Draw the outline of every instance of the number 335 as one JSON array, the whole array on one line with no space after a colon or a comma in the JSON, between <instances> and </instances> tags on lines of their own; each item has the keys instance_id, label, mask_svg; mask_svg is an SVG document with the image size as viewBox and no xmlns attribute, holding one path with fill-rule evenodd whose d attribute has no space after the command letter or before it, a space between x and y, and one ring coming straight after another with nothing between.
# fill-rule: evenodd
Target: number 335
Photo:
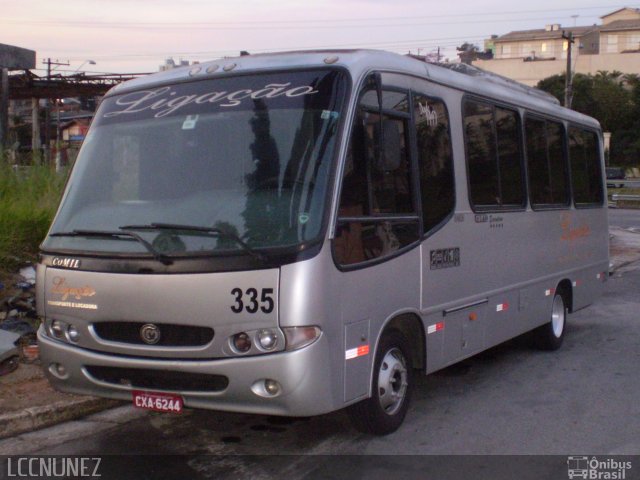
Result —
<instances>
[{"instance_id":1,"label":"number 335","mask_svg":"<svg viewBox=\"0 0 640 480\"><path fill-rule=\"evenodd\" d=\"M274 310L273 289L271 288L260 289L260 298L258 290L254 288L248 288L245 293L239 288L234 288L231 292L235 299L235 304L230 307L234 313L240 313L244 310L248 313L253 314L260 310L264 313L270 313Z\"/></svg>"}]
</instances>

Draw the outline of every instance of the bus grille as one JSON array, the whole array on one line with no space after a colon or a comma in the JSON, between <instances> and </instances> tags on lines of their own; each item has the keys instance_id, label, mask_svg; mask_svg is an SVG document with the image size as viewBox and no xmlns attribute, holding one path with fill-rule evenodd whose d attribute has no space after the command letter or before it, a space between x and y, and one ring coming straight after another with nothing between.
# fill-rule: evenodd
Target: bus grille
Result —
<instances>
[{"instance_id":1,"label":"bus grille","mask_svg":"<svg viewBox=\"0 0 640 480\"><path fill-rule=\"evenodd\" d=\"M219 392L226 389L229 382L227 376L162 370L98 366L84 366L85 370L90 376L99 381L116 385L144 389L176 391L207 392Z\"/></svg>"},{"instance_id":2,"label":"bus grille","mask_svg":"<svg viewBox=\"0 0 640 480\"><path fill-rule=\"evenodd\" d=\"M182 347L194 347L206 345L214 338L214 330L208 327L155 323L160 332L160 340L153 346ZM101 339L109 341L139 345L148 345L142 339L140 331L142 326L146 325L146 323L136 322L124 322L109 321L94 323L93 326L94 330Z\"/></svg>"}]
</instances>

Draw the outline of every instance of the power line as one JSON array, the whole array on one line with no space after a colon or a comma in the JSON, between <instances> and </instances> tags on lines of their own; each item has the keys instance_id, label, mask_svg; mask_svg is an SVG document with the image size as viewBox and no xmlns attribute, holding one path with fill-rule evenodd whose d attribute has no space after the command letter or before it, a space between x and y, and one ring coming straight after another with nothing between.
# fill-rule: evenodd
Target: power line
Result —
<instances>
[{"instance_id":1,"label":"power line","mask_svg":"<svg viewBox=\"0 0 640 480\"><path fill-rule=\"evenodd\" d=\"M97 25L81 24L76 24L72 27L81 28L93 28L123 30L145 30L149 31L164 30L214 30L218 31L241 30L315 30L340 29L351 28L349 29L368 28L391 28L398 27L403 28L415 26L423 26L434 25L449 26L475 24L490 23L501 21L513 23L517 22L550 21L556 22L562 19L567 19L570 17L548 17L530 18L509 18L485 20L451 21L452 22L440 21L428 21L417 23L394 23L360 24L347 25L341 24L310 25L302 24L294 26L263 25L247 26L218 26L210 25L206 26L200 25L172 24L174 25L130 24L101 24ZM57 27L62 25L44 24L37 24L35 25Z\"/></svg>"},{"instance_id":2,"label":"power line","mask_svg":"<svg viewBox=\"0 0 640 480\"><path fill-rule=\"evenodd\" d=\"M478 36L478 41L473 41L468 37L452 37L440 39L412 39L392 42L384 41L371 43L353 42L341 44L302 46L293 47L254 48L242 48L254 53L260 53L313 50L353 48L364 49L368 48L397 50L405 50L409 48L455 48L464 42L481 43L487 35ZM225 50L207 51L173 51L126 54L116 54L101 56L94 55L94 58L104 61L138 61L144 59L156 59L160 57L207 57L212 59L224 56L236 56L240 48L230 48ZM70 60L77 60L84 57L74 58L70 56Z\"/></svg>"},{"instance_id":3,"label":"power line","mask_svg":"<svg viewBox=\"0 0 640 480\"><path fill-rule=\"evenodd\" d=\"M496 12L477 12L469 13L414 16L351 18L330 18L306 20L302 19L290 20L264 20L201 22L113 22L70 20L41 20L13 20L5 18L0 23L9 24L23 24L38 25L96 27L102 26L135 27L155 26L160 27L169 27L182 26L186 27L201 26L223 26L246 25L253 29L255 25L268 24L274 24L278 25L295 23L295 25L331 22L362 22L384 20L388 21L453 18L467 17L492 16L517 15L533 13L564 12L577 12L591 10L623 8L625 7L634 8L640 5L630 5L609 5L569 8L525 10L519 10Z\"/></svg>"},{"instance_id":4,"label":"power line","mask_svg":"<svg viewBox=\"0 0 640 480\"><path fill-rule=\"evenodd\" d=\"M410 39L394 41L362 42L354 41L346 43L299 46L294 49L290 46L282 47L260 48L242 47L254 53L277 52L283 51L323 49L358 48L389 48L393 49L416 48L435 48L439 46L445 48L452 48L459 46L460 42L481 43L492 34L480 34L472 36L436 37L424 39ZM222 50L198 51L171 51L128 53L116 53L92 56L103 61L134 61L146 58L152 58L173 56L194 57L212 57L236 54L239 48L230 48ZM638 34L616 32L619 41L628 38L635 38ZM69 57L70 60L80 60L85 57ZM573 30L568 26L565 30Z\"/></svg>"}]
</instances>

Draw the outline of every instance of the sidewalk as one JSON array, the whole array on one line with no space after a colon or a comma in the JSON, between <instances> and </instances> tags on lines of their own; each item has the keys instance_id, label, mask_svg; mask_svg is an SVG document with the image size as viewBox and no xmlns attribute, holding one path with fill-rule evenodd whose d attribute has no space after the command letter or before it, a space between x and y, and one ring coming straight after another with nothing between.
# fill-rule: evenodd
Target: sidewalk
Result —
<instances>
[{"instance_id":1,"label":"sidewalk","mask_svg":"<svg viewBox=\"0 0 640 480\"><path fill-rule=\"evenodd\" d=\"M39 363L29 364L21 363L17 370L5 376L0 377L0 439L44 427L71 420L121 404L117 401L92 397L67 394L53 390L46 379Z\"/></svg>"},{"instance_id":2,"label":"sidewalk","mask_svg":"<svg viewBox=\"0 0 640 480\"><path fill-rule=\"evenodd\" d=\"M38 360L33 363L24 363L24 357L17 370L5 376L0 376L0 439L75 419L119 405L123 403L119 401L61 393L52 389L45 377ZM610 232L611 274L635 262L640 261L640 232L611 227Z\"/></svg>"}]
</instances>

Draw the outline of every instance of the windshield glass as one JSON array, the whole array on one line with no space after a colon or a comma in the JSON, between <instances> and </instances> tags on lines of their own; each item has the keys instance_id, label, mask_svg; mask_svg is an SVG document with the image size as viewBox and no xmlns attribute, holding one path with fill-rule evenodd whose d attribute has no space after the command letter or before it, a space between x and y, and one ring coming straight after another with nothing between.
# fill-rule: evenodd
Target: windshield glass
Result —
<instances>
[{"instance_id":1,"label":"windshield glass","mask_svg":"<svg viewBox=\"0 0 640 480\"><path fill-rule=\"evenodd\" d=\"M346 86L345 75L339 71L326 69L253 75L176 84L106 98L99 109L77 160L58 214L43 248L103 252L148 253L144 245L125 236L109 235L70 235L75 231L134 231L156 250L164 254L222 250L245 252L249 249L291 246L317 238L321 230L329 173ZM159 225L180 225L186 228L155 228Z\"/></svg>"}]
</instances>

